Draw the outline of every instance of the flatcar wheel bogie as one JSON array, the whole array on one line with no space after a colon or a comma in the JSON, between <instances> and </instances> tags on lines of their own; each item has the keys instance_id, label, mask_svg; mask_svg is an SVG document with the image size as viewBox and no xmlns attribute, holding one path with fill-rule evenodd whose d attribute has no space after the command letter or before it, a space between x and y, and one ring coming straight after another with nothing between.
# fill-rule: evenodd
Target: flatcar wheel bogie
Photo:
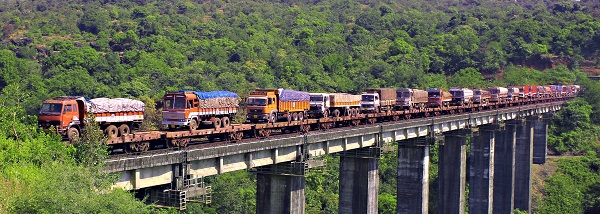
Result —
<instances>
[{"instance_id":1,"label":"flatcar wheel bogie","mask_svg":"<svg viewBox=\"0 0 600 214\"><path fill-rule=\"evenodd\" d=\"M128 153L139 152L143 152L148 150L150 146L150 144L148 141L144 141L142 142L133 142L126 145L125 151Z\"/></svg>"}]
</instances>

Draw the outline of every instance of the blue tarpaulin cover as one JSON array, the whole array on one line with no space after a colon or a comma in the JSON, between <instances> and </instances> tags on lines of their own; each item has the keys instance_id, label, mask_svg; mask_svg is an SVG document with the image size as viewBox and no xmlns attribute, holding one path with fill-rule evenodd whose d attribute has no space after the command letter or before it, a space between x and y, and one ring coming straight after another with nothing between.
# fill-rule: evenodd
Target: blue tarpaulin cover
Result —
<instances>
[{"instance_id":1,"label":"blue tarpaulin cover","mask_svg":"<svg viewBox=\"0 0 600 214\"><path fill-rule=\"evenodd\" d=\"M214 98L221 98L225 97L236 98L236 100L239 96L236 93L228 91L212 91L208 92L196 91L191 91L199 97L197 98L204 100ZM186 92L186 90L181 90L178 92Z\"/></svg>"}]
</instances>

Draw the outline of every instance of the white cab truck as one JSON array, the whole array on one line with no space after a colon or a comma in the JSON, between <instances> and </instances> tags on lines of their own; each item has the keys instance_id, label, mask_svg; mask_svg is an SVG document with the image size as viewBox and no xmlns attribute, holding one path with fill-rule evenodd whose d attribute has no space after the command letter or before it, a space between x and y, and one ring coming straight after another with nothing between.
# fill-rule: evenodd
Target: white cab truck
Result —
<instances>
[{"instance_id":1,"label":"white cab truck","mask_svg":"<svg viewBox=\"0 0 600 214\"><path fill-rule=\"evenodd\" d=\"M309 114L311 118L326 118L330 116L332 117L347 116L355 116L359 114L360 108L361 95L354 95L343 93L310 93L310 109Z\"/></svg>"}]
</instances>

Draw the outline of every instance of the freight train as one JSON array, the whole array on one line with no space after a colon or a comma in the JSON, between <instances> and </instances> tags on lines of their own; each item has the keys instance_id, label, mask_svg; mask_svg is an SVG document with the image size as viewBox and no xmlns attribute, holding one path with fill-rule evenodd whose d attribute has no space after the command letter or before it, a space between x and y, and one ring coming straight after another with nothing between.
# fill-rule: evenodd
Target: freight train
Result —
<instances>
[{"instance_id":1,"label":"freight train","mask_svg":"<svg viewBox=\"0 0 600 214\"><path fill-rule=\"evenodd\" d=\"M305 133L312 130L351 126L404 119L477 111L561 100L574 97L582 89L577 85L550 85L544 86L490 87L486 89L452 88L448 90L437 88L431 88L426 90L385 88L369 89L359 95L353 95L341 93L312 93L282 89L255 89L246 100L246 123L235 124L230 121L239 110L238 95L232 92L223 91L207 92L186 91L168 92L163 99L163 119L162 124L171 128L167 130L139 131L131 133L130 129L137 129L143 120L144 104L139 101L121 98L113 99L102 98L89 100L81 97L61 97L44 101L38 119L39 127L47 130L51 129L71 140L77 136L86 123L93 122L99 123L101 128L108 136L107 144L114 148L121 148L130 152L142 152L154 147L184 147L193 139L203 139L235 142L248 137L265 138L276 132L286 133L291 132ZM95 122L84 120L88 111L96 116Z\"/></svg>"}]
</instances>

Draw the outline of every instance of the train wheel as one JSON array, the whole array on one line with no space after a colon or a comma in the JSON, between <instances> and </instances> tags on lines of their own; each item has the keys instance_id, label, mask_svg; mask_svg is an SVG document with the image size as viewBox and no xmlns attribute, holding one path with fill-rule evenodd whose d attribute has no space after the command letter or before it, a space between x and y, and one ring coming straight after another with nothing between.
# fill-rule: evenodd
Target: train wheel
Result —
<instances>
[{"instance_id":1,"label":"train wheel","mask_svg":"<svg viewBox=\"0 0 600 214\"><path fill-rule=\"evenodd\" d=\"M394 121L398 121L399 120L399 116L398 115L394 115L393 117L392 115L392 120Z\"/></svg>"},{"instance_id":2,"label":"train wheel","mask_svg":"<svg viewBox=\"0 0 600 214\"><path fill-rule=\"evenodd\" d=\"M144 142L130 143L127 147L129 148L126 148L126 152L130 153L133 152L143 152L148 150L150 146L150 143L147 141L142 141Z\"/></svg>"},{"instance_id":3,"label":"train wheel","mask_svg":"<svg viewBox=\"0 0 600 214\"><path fill-rule=\"evenodd\" d=\"M408 120L409 119L411 118L411 114L404 114L404 119Z\"/></svg>"},{"instance_id":4,"label":"train wheel","mask_svg":"<svg viewBox=\"0 0 600 214\"><path fill-rule=\"evenodd\" d=\"M196 130L198 127L198 123L196 119L192 119L188 125L190 130Z\"/></svg>"},{"instance_id":5,"label":"train wheel","mask_svg":"<svg viewBox=\"0 0 600 214\"><path fill-rule=\"evenodd\" d=\"M74 127L70 127L72 128L69 128L67 132L67 136L70 142L74 142L79 140L79 130L76 128Z\"/></svg>"},{"instance_id":6,"label":"train wheel","mask_svg":"<svg viewBox=\"0 0 600 214\"><path fill-rule=\"evenodd\" d=\"M119 129L118 127L120 135L123 136L130 134L131 130L130 132L130 127L126 124L121 124L123 125L119 126Z\"/></svg>"},{"instance_id":7,"label":"train wheel","mask_svg":"<svg viewBox=\"0 0 600 214\"><path fill-rule=\"evenodd\" d=\"M221 119L217 118L214 118L213 121L213 127L216 129L220 128L222 124L221 121L222 123Z\"/></svg>"},{"instance_id":8,"label":"train wheel","mask_svg":"<svg viewBox=\"0 0 600 214\"><path fill-rule=\"evenodd\" d=\"M225 127L229 127L230 125L230 119L227 117L223 117L221 120L222 126Z\"/></svg>"},{"instance_id":9,"label":"train wheel","mask_svg":"<svg viewBox=\"0 0 600 214\"><path fill-rule=\"evenodd\" d=\"M109 138L113 138L118 137L118 130L116 126L114 125L109 125L105 130L105 132Z\"/></svg>"},{"instance_id":10,"label":"train wheel","mask_svg":"<svg viewBox=\"0 0 600 214\"><path fill-rule=\"evenodd\" d=\"M310 125L301 125L300 127L300 131L303 133L308 133L310 130Z\"/></svg>"},{"instance_id":11,"label":"train wheel","mask_svg":"<svg viewBox=\"0 0 600 214\"><path fill-rule=\"evenodd\" d=\"M358 126L360 124L360 120L352 120L352 122L351 122L353 126Z\"/></svg>"},{"instance_id":12,"label":"train wheel","mask_svg":"<svg viewBox=\"0 0 600 214\"><path fill-rule=\"evenodd\" d=\"M241 140L243 136L243 132L231 132L233 133L229 133L229 136L230 140L237 141Z\"/></svg>"}]
</instances>

